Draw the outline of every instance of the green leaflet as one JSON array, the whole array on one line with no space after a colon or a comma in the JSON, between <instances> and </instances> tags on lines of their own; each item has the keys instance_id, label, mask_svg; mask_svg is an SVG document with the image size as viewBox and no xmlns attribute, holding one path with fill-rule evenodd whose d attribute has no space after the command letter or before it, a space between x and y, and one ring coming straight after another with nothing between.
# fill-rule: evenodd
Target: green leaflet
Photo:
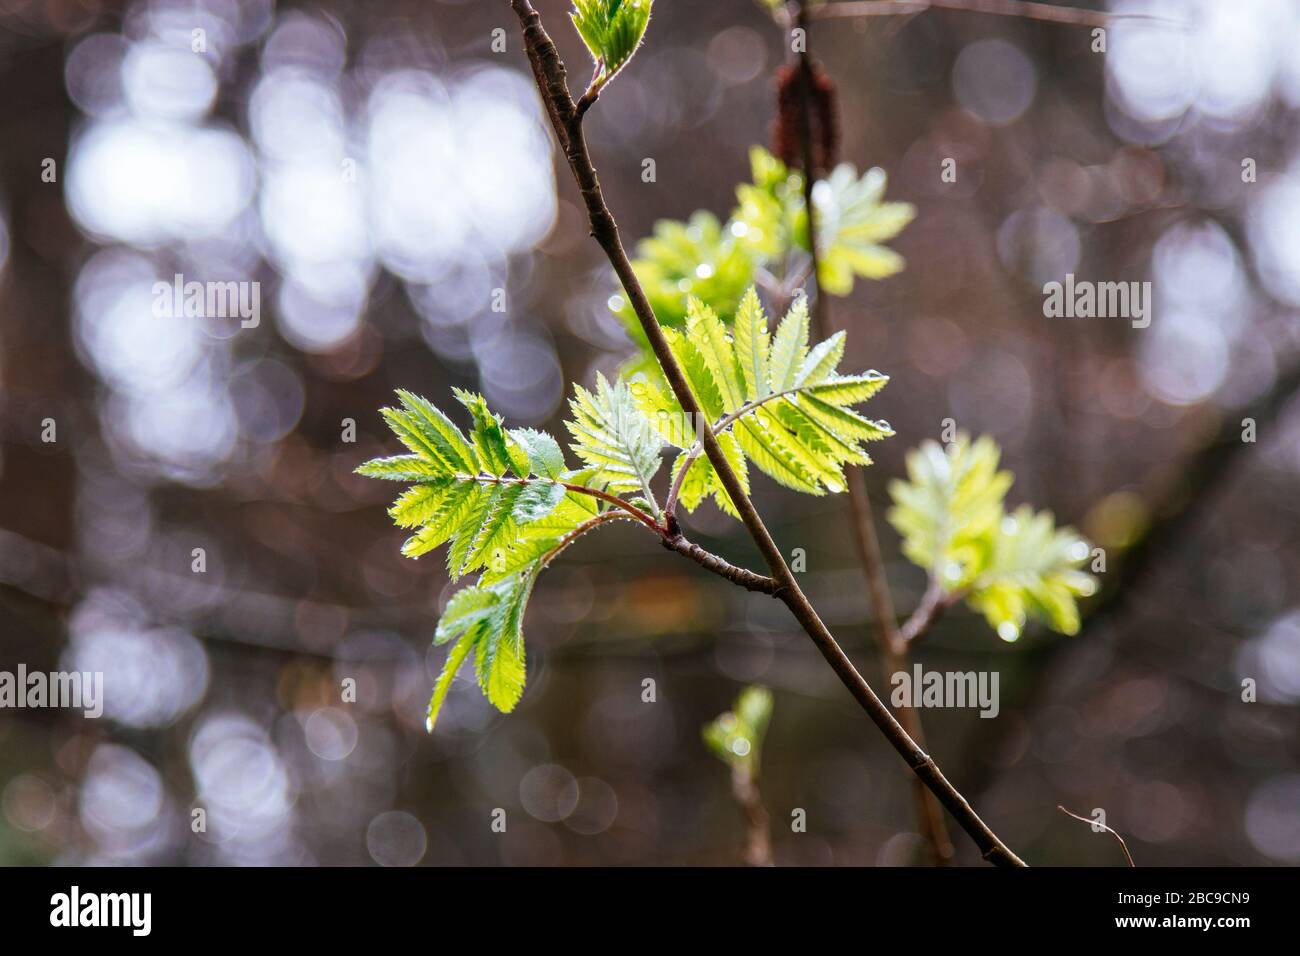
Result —
<instances>
[{"instance_id":1,"label":"green leaflet","mask_svg":"<svg viewBox=\"0 0 1300 956\"><path fill-rule=\"evenodd\" d=\"M1003 518L994 537L988 565L973 583L968 601L971 607L980 612L1002 639L1010 642L1018 639L1028 618L1039 620L1060 633L1075 634L1081 623L1075 598L1089 596L1096 591L1095 578L1080 569L1090 554L1089 544L1070 528L1058 529L1050 512L1035 513L1029 506L1023 506Z\"/></svg>"},{"instance_id":2,"label":"green leaflet","mask_svg":"<svg viewBox=\"0 0 1300 956\"><path fill-rule=\"evenodd\" d=\"M476 672L480 687L493 705L503 713L512 711L522 695L526 677L522 622L525 605L535 581L535 574L522 573L492 587L502 595L492 613L485 617L483 632L476 645Z\"/></svg>"},{"instance_id":3,"label":"green leaflet","mask_svg":"<svg viewBox=\"0 0 1300 956\"><path fill-rule=\"evenodd\" d=\"M575 493L567 493L549 515L518 525L516 539L496 564L484 571L479 580L479 584L495 584L540 562L558 545L563 537L594 516L585 503L594 500Z\"/></svg>"},{"instance_id":4,"label":"green leaflet","mask_svg":"<svg viewBox=\"0 0 1300 956\"><path fill-rule=\"evenodd\" d=\"M550 478L558 478L566 469L562 450L554 438L547 433L531 429L517 429L510 432L510 436L523 450L527 457L531 473Z\"/></svg>"},{"instance_id":5,"label":"green leaflet","mask_svg":"<svg viewBox=\"0 0 1300 956\"><path fill-rule=\"evenodd\" d=\"M571 19L595 61L599 72L593 85L599 86L609 81L632 57L644 36L651 13L652 0L575 0Z\"/></svg>"},{"instance_id":6,"label":"green leaflet","mask_svg":"<svg viewBox=\"0 0 1300 956\"><path fill-rule=\"evenodd\" d=\"M639 410L627 385L620 380L611 386L602 375L598 375L596 392L589 392L575 385L575 396L569 403L574 417L565 423L574 440L570 448L584 461L595 468L610 490L618 493L637 492L653 503L654 499L650 484L660 465L661 440L653 425Z\"/></svg>"},{"instance_id":7,"label":"green leaflet","mask_svg":"<svg viewBox=\"0 0 1300 956\"><path fill-rule=\"evenodd\" d=\"M868 420L845 406L868 399L887 383L887 377L873 371L844 377L834 372L845 348L843 332L809 349L809 315L802 299L794 304L773 335L755 291L750 288L742 298L731 332L711 309L694 299L689 303L685 332L667 330L667 337L702 408L727 442L723 449L738 462L746 460L783 485L810 495L844 490L843 466L871 463L861 444L894 434L887 423ZM711 493L725 510L732 510L707 462L702 465L697 436L670 390L651 382L639 382L633 389L634 401L667 442L691 453L680 456L674 467L674 478L689 459L693 461L677 499L690 511ZM748 480L744 469L736 467L743 480Z\"/></svg>"},{"instance_id":8,"label":"green leaflet","mask_svg":"<svg viewBox=\"0 0 1300 956\"><path fill-rule=\"evenodd\" d=\"M459 430L444 414L425 399L403 390L398 390L397 394L404 408L406 424L419 436L423 445L435 451L431 461L440 461L449 471L462 472L474 472L484 466ZM421 454L421 448L412 448L417 454ZM384 410L396 416L398 412L391 410Z\"/></svg>"},{"instance_id":9,"label":"green leaflet","mask_svg":"<svg viewBox=\"0 0 1300 956\"><path fill-rule=\"evenodd\" d=\"M725 406L720 392L700 352L684 333L674 330L665 330L665 336L675 356L682 367L692 391L710 423L724 412ZM665 401L670 402L680 408L675 395L665 389L666 395Z\"/></svg>"},{"instance_id":10,"label":"green leaflet","mask_svg":"<svg viewBox=\"0 0 1300 956\"><path fill-rule=\"evenodd\" d=\"M452 598L437 628L435 644L456 640L436 681L427 714L426 727L431 732L450 686L462 664L472 650L475 655L475 667L480 687L493 705L503 712L512 710L522 695L525 679L525 669L522 624L524 608L535 579L534 573L520 573L490 586L471 585L463 588Z\"/></svg>"},{"instance_id":11,"label":"green leaflet","mask_svg":"<svg viewBox=\"0 0 1300 956\"><path fill-rule=\"evenodd\" d=\"M447 490L439 504L437 512L424 520L415 534L402 545L402 552L405 556L416 558L451 540L453 536L459 534L469 517L476 512L484 494L482 487L472 481L454 481Z\"/></svg>"},{"instance_id":12,"label":"green leaflet","mask_svg":"<svg viewBox=\"0 0 1300 956\"><path fill-rule=\"evenodd\" d=\"M1008 515L1003 502L1013 478L1008 472L997 470L1001 451L987 435L973 442L963 433L945 449L934 442L926 442L908 455L908 481L891 482L890 491L895 503L887 517L903 538L903 554L928 571L947 593L961 593L1005 641L1017 641L1029 619L1037 619L1059 633L1074 634L1080 625L1076 599L1095 593L1095 579L1081 568L1091 552L1088 543L1070 528L1057 528L1051 514L1022 506Z\"/></svg>"},{"instance_id":13,"label":"green leaflet","mask_svg":"<svg viewBox=\"0 0 1300 956\"><path fill-rule=\"evenodd\" d=\"M454 479L441 477L427 483L416 485L403 493L389 510L389 515L398 527L409 528L418 527L430 522L441 513L447 499L448 493L454 483Z\"/></svg>"},{"instance_id":14,"label":"green leaflet","mask_svg":"<svg viewBox=\"0 0 1300 956\"><path fill-rule=\"evenodd\" d=\"M691 420L682 410L672 393L645 380L632 382L629 388L632 398L638 409L664 441L677 448L688 448L699 436L699 431Z\"/></svg>"},{"instance_id":15,"label":"green leaflet","mask_svg":"<svg viewBox=\"0 0 1300 956\"><path fill-rule=\"evenodd\" d=\"M738 409L746 401L741 385L741 375L737 361L737 351L725 327L713 311L696 298L690 298L688 305L687 328L687 340L696 350L720 397L723 409L727 411Z\"/></svg>"},{"instance_id":16,"label":"green leaflet","mask_svg":"<svg viewBox=\"0 0 1300 956\"><path fill-rule=\"evenodd\" d=\"M963 433L945 449L929 440L907 455L908 482L892 481L889 489L895 503L887 518L903 538L903 551L907 558L932 574L946 590L955 590L968 586L986 565L991 535L1003 516L1003 499L1013 480L1009 472L999 471L1000 450L991 438L984 436L972 444Z\"/></svg>"},{"instance_id":17,"label":"green leaflet","mask_svg":"<svg viewBox=\"0 0 1300 956\"><path fill-rule=\"evenodd\" d=\"M472 435L481 469L489 472L493 475L500 476L513 469L514 462L499 417L490 412L483 396L460 389L453 389L454 396L471 413L474 423Z\"/></svg>"},{"instance_id":18,"label":"green leaflet","mask_svg":"<svg viewBox=\"0 0 1300 956\"><path fill-rule=\"evenodd\" d=\"M809 318L806 299L800 297L779 324L772 349L770 376L770 384L779 391L791 387L807 353L809 334Z\"/></svg>"},{"instance_id":19,"label":"green leaflet","mask_svg":"<svg viewBox=\"0 0 1300 956\"><path fill-rule=\"evenodd\" d=\"M755 289L751 287L746 293L739 306L733 324L736 357L744 386L745 398L751 401L760 397L770 380L770 338L765 315Z\"/></svg>"},{"instance_id":20,"label":"green leaflet","mask_svg":"<svg viewBox=\"0 0 1300 956\"><path fill-rule=\"evenodd\" d=\"M357 473L370 477L407 482L416 482L439 477L443 471L419 455L412 454L372 459L358 468Z\"/></svg>"},{"instance_id":21,"label":"green leaflet","mask_svg":"<svg viewBox=\"0 0 1300 956\"><path fill-rule=\"evenodd\" d=\"M526 486L514 501L512 515L520 524L534 523L545 518L553 512L567 493L564 485L557 482L537 481Z\"/></svg>"},{"instance_id":22,"label":"green leaflet","mask_svg":"<svg viewBox=\"0 0 1300 956\"><path fill-rule=\"evenodd\" d=\"M831 295L846 296L852 291L855 277L880 280L901 271L905 260L897 253L881 244L894 237L915 217L915 208L907 202L882 202L886 184L886 174L879 168L870 169L859 178L855 168L848 164L841 164L814 190L820 258L818 277L820 287Z\"/></svg>"},{"instance_id":23,"label":"green leaflet","mask_svg":"<svg viewBox=\"0 0 1300 956\"><path fill-rule=\"evenodd\" d=\"M480 519L463 565L458 569L452 569L453 578L474 569L491 565L498 565L504 552L517 535L513 514L516 503L524 490L523 485L513 484L507 485L495 484L490 486L489 493L480 513Z\"/></svg>"},{"instance_id":24,"label":"green leaflet","mask_svg":"<svg viewBox=\"0 0 1300 956\"><path fill-rule=\"evenodd\" d=\"M436 681L426 716L426 731L432 732L443 703L464 660L475 646L476 636L472 634L465 634L457 642L450 652Z\"/></svg>"},{"instance_id":25,"label":"green leaflet","mask_svg":"<svg viewBox=\"0 0 1300 956\"><path fill-rule=\"evenodd\" d=\"M489 614L497 602L497 593L489 588L477 586L464 587L452 596L437 626L434 641L435 647L463 635Z\"/></svg>"}]
</instances>

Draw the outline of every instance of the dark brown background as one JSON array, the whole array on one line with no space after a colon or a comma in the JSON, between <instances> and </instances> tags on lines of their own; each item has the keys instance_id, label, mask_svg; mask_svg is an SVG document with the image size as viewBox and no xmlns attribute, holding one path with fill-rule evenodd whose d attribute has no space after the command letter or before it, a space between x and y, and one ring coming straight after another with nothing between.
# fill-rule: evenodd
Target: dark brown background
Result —
<instances>
[{"instance_id":1,"label":"dark brown background","mask_svg":"<svg viewBox=\"0 0 1300 956\"><path fill-rule=\"evenodd\" d=\"M698 730L752 680L777 693L762 780L780 865L907 863L919 857L903 767L777 605L707 577L626 526L587 539L546 575L528 613L529 687L517 712L501 717L462 679L432 739L423 734L423 708L441 657L428 644L447 582L438 557L407 562L383 509L391 488L350 475L356 463L392 445L375 410L400 385L445 403L452 385L481 388L517 422L560 430L560 385L615 368L628 349L603 305L615 284L579 216L566 170L557 170L553 222L522 248L502 248L516 186L557 159L474 108L451 113L440 136L399 122L397 141L367 141L367 110L395 71L425 71L413 89L495 91L539 131L514 20L504 2L211 3L203 20L168 4L0 3L0 649L0 669L103 666L110 714L96 722L58 711L0 713L0 861L172 863L734 863L743 833L723 768L702 747ZM1300 239L1284 230L1295 191L1297 15L1286 7L1169 3L1164 37L1112 28L1108 55L1093 54L1089 29L945 11L815 25L811 44L839 88L844 160L888 171L890 197L915 202L919 217L895 242L908 270L833 303L832 321L851 330L845 367L883 369L893 382L871 405L899 434L877 448L867 484L878 502L910 446L938 435L942 418L996 436L1017 479L1009 500L1050 508L1108 550L1104 592L1073 639L1036 631L1007 646L966 610L944 619L916 654L926 668L999 670L1002 714L925 713L932 753L999 835L1031 863L1116 865L1118 847L1055 810L1104 808L1141 865L1300 862L1300 649L1295 341ZM607 198L629 240L702 207L726 216L752 144L766 142L784 38L755 3L659 0L643 52L600 100L588 128ZM143 123L169 145L206 126L247 144L247 192L231 222L200 236L184 222L222 187L222 175L154 214L152 236L91 219L67 192L82 172L92 208L139 209L124 181L167 196L156 150L119 154L116 180L74 146L112 122ZM783 549L806 548L808 594L869 679L881 687L842 498L802 498L758 479L754 496ZM173 328L125 334L112 289L176 273L261 281L263 320L258 330L201 329L168 365ZM293 163L335 162L356 156L366 217L408 213L431 188L451 223L437 280L378 248L383 226L340 227L336 192L314 194ZM120 51L153 38L183 51L191 22L209 26L214 103L157 130L141 104L188 101L147 71L132 112L113 80ZM1153 324L1043 318L1041 284L1067 270L1091 279L1154 281ZM333 92L350 133L338 152L273 111L259 134L253 92L277 70ZM365 293L337 342L303 347L328 310L299 302L285 321L279 289L295 274L310 285L359 274ZM296 241L343 243L352 273L328 259L306 268L278 243L274 183L306 183ZM692 524L702 541L735 562L758 562L742 533L706 506ZM909 611L924 581L881 528L898 605ZM577 78L588 65L560 1L538 4ZM506 211L467 230L455 210L475 182ZM991 123L1029 78L1035 92L1018 119ZM491 314L484 289L507 288L508 315ZM194 805L209 810L207 835L188 830ZM958 183L939 181L942 158L958 159ZM1259 681L1260 703L1239 700L1244 677ZM791 809L807 810L808 833L789 832ZM208 572L191 574L191 548L206 548ZM1239 440L1245 416L1258 418L1258 443ZM360 685L355 705L337 699L344 677ZM1256 159L1259 182L1242 183L1242 157ZM488 829L496 807L511 820L504 836ZM44 417L57 420L58 442L39 440ZM645 677L657 680L658 703L640 702ZM43 158L57 160L58 182L41 182ZM357 421L357 443L339 441L345 418ZM640 181L645 157L656 159L657 182ZM496 27L506 30L507 52L489 48Z\"/></svg>"}]
</instances>

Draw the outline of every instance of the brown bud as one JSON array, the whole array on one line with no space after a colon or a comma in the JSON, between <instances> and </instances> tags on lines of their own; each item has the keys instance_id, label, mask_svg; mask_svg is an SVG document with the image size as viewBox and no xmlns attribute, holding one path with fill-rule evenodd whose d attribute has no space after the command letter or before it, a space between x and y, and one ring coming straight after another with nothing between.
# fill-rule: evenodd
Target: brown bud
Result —
<instances>
[{"instance_id":1,"label":"brown bud","mask_svg":"<svg viewBox=\"0 0 1300 956\"><path fill-rule=\"evenodd\" d=\"M803 152L801 143L803 83L800 64L781 66L776 73L777 91L777 112L772 131L772 152L790 168L803 169ZM817 63L811 61L812 86L809 99L809 113L814 171L815 176L825 174L834 164L839 146L839 130L836 112L836 91L833 83Z\"/></svg>"}]
</instances>

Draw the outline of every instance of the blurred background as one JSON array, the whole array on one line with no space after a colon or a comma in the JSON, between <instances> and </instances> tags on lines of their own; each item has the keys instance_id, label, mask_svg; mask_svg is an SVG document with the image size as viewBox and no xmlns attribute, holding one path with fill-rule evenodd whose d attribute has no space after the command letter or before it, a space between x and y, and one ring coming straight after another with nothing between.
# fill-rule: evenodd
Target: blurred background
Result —
<instances>
[{"instance_id":1,"label":"blurred background","mask_svg":"<svg viewBox=\"0 0 1300 956\"><path fill-rule=\"evenodd\" d=\"M617 368L632 348L606 304L616 289L550 139L506 0L273 3L269 0L0 0L0 634L0 669L104 671L105 717L55 710L0 711L0 864L737 864L746 832L723 766L703 746L699 730L752 681L775 691L761 779L778 865L905 864L923 861L905 768L778 604L710 577L626 524L585 539L548 572L529 608L529 687L515 714L498 715L462 674L430 738L423 713L443 652L429 643L448 585L441 559L405 560L385 508L397 488L350 474L361 460L396 449L376 411L402 385L446 405L451 385L480 389L510 424L559 429L568 385ZM1002 713L990 721L969 710L923 711L931 753L999 835L1032 864L1120 865L1118 847L1055 809L1104 810L1140 864L1300 864L1300 376L1300 4L1118 1L1109 10L1162 16L1113 24L1099 55L1090 28L951 11L815 22L810 45L839 90L843 160L888 171L890 198L916 203L919 216L894 243L908 269L831 303L831 322L850 331L846 368L880 368L893 382L869 407L897 428L866 475L879 514L909 446L938 436L943 418L998 439L1017 478L1009 499L1051 509L1108 551L1103 587L1074 638L1034 630L1008 645L965 609L950 613L916 650L927 670L998 670ZM644 49L589 115L588 133L607 198L630 246L660 219L731 210L751 144L767 144L786 38L753 0L658 0ZM842 496L803 498L756 477L754 497L783 550L806 549L805 589L869 681L884 688ZM1044 319L1042 284L1068 274L1154 283L1154 321ZM262 323L152 315L152 285L187 279L259 281ZM691 535L738 564L761 563L740 527L706 504L689 522ZM537 3L579 85L590 64L559 0ZM880 527L899 612L911 611L925 582ZM955 831L959 861L979 862L972 844ZM957 182L940 181L942 159L957 159ZM1242 703L1242 679L1257 680L1258 702ZM493 809L507 810L507 833L490 831ZM1244 417L1257 419L1257 442L1241 441ZM794 809L806 810L807 833L790 832ZM206 810L206 833L191 832L193 808Z\"/></svg>"}]
</instances>

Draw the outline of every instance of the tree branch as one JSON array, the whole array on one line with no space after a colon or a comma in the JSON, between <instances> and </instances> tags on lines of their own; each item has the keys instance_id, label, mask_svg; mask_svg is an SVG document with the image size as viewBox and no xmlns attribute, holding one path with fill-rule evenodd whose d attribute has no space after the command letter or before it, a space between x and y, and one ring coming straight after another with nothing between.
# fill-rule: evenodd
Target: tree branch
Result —
<instances>
[{"instance_id":1,"label":"tree branch","mask_svg":"<svg viewBox=\"0 0 1300 956\"><path fill-rule=\"evenodd\" d=\"M809 603L711 431L702 435L705 451L777 583L775 594L784 602L851 693L898 752L957 819L980 848L985 859L1000 865L1024 866L1023 862L999 840L946 778L929 755L912 739L863 679ZM578 116L566 83L563 64L529 0L509 0L519 18L537 84L586 206L591 232L608 257L669 384L684 411L700 420L701 408L671 350L622 245L616 222L604 201Z\"/></svg>"},{"instance_id":2,"label":"tree branch","mask_svg":"<svg viewBox=\"0 0 1300 956\"><path fill-rule=\"evenodd\" d=\"M736 584L749 590L776 596L782 587L776 579L731 565L724 559L705 550L679 533L674 535L665 534L662 539L664 547L687 557L708 570Z\"/></svg>"},{"instance_id":3,"label":"tree branch","mask_svg":"<svg viewBox=\"0 0 1300 956\"><path fill-rule=\"evenodd\" d=\"M848 2L828 3L818 8L812 15L819 19L879 16L920 13L932 8L991 15L1016 17L1063 24L1104 27L1127 20L1173 23L1167 18L1143 14L1113 14L1026 0L848 0Z\"/></svg>"},{"instance_id":4,"label":"tree branch","mask_svg":"<svg viewBox=\"0 0 1300 956\"><path fill-rule=\"evenodd\" d=\"M897 632L905 655L907 648L927 632L945 611L964 597L965 591L945 593L932 577L920 603L911 616Z\"/></svg>"},{"instance_id":5,"label":"tree branch","mask_svg":"<svg viewBox=\"0 0 1300 956\"><path fill-rule=\"evenodd\" d=\"M886 576L870 500L861 469L846 468L846 482L849 493L853 535L871 604L877 619L876 636L886 681L892 674L908 670L908 649L911 639L900 634ZM799 57L800 85L800 144L804 169L803 192L808 221L810 263L805 288L813 326L819 339L824 339L830 334L826 304L820 285L818 236L813 198L815 179L811 102L814 83L809 34L809 8L807 2L797 2L794 21L804 32L804 42ZM942 813L935 796L918 782L914 789L918 823L936 865L950 865L955 854ZM920 748L924 746L923 727L919 712L905 704L898 710L900 723Z\"/></svg>"},{"instance_id":6,"label":"tree branch","mask_svg":"<svg viewBox=\"0 0 1300 956\"><path fill-rule=\"evenodd\" d=\"M756 775L737 766L732 769L731 787L733 796L745 817L747 828L744 860L750 866L773 866L770 832L769 815L762 801Z\"/></svg>"}]
</instances>

